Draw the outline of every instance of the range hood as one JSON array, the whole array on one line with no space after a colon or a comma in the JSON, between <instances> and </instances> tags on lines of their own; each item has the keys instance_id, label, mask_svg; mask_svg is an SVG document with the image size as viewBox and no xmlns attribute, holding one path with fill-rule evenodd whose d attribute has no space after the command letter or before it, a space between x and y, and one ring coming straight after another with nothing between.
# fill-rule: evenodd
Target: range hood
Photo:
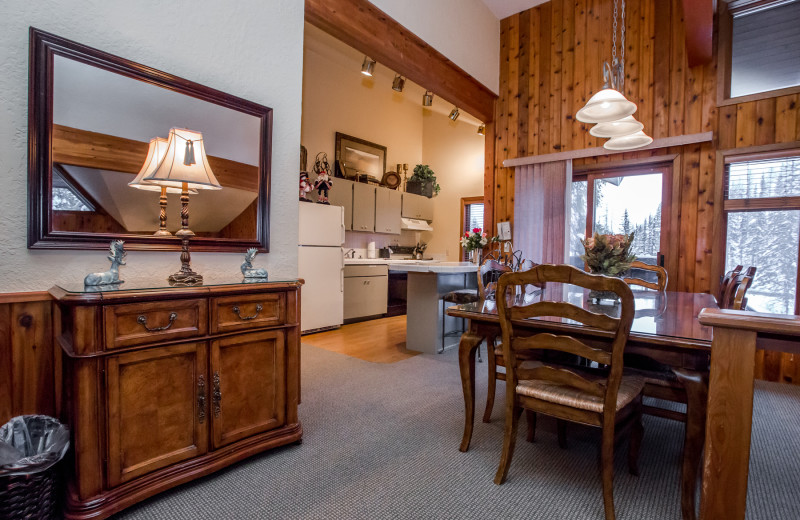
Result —
<instances>
[{"instance_id":1,"label":"range hood","mask_svg":"<svg viewBox=\"0 0 800 520\"><path fill-rule=\"evenodd\" d=\"M433 231L433 229L427 221L421 219L401 218L401 229L419 231Z\"/></svg>"}]
</instances>

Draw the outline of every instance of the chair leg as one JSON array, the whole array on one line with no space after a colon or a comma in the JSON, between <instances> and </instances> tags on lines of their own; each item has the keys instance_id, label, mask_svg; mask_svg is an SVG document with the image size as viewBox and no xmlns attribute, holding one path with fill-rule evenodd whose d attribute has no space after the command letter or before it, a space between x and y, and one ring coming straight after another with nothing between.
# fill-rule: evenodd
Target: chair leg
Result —
<instances>
[{"instance_id":1,"label":"chair leg","mask_svg":"<svg viewBox=\"0 0 800 520\"><path fill-rule=\"evenodd\" d=\"M494 351L494 337L488 337L486 341L487 347L488 371L487 397L485 411L483 417L483 422L488 424L491 420L491 415L494 404L497 380L496 375L497 368L495 352Z\"/></svg>"},{"instance_id":2,"label":"chair leg","mask_svg":"<svg viewBox=\"0 0 800 520\"><path fill-rule=\"evenodd\" d=\"M561 449L568 449L567 438L566 433L567 421L561 419L557 419L557 426L558 444Z\"/></svg>"},{"instance_id":3,"label":"chair leg","mask_svg":"<svg viewBox=\"0 0 800 520\"><path fill-rule=\"evenodd\" d=\"M613 423L609 425L604 425L602 433L601 458L601 470L605 516L606 520L615 520L615 513L613 499L613 473L614 451L615 437L614 426Z\"/></svg>"},{"instance_id":4,"label":"chair leg","mask_svg":"<svg viewBox=\"0 0 800 520\"><path fill-rule=\"evenodd\" d=\"M644 430L642 422L642 408L640 406L636 416L633 420L631 427L629 444L628 459L629 473L636 476L639 476L639 466L638 464L640 451Z\"/></svg>"},{"instance_id":5,"label":"chair leg","mask_svg":"<svg viewBox=\"0 0 800 520\"><path fill-rule=\"evenodd\" d=\"M513 402L506 407L506 416L504 432L504 437L502 453L500 463L496 475L494 479L494 483L499 485L505 482L515 446L519 420L523 408L514 406Z\"/></svg>"},{"instance_id":6,"label":"chair leg","mask_svg":"<svg viewBox=\"0 0 800 520\"><path fill-rule=\"evenodd\" d=\"M537 416L535 412L526 409L527 434L526 438L527 442L535 442L536 425L537 421Z\"/></svg>"}]
</instances>

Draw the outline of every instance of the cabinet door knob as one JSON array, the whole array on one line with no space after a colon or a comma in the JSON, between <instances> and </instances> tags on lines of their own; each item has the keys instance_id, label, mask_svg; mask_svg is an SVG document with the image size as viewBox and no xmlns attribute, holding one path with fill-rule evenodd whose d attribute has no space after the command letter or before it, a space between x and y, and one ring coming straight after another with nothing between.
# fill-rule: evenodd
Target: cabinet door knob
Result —
<instances>
[{"instance_id":1,"label":"cabinet door knob","mask_svg":"<svg viewBox=\"0 0 800 520\"><path fill-rule=\"evenodd\" d=\"M212 401L214 417L216 418L219 417L221 410L221 400L222 398L220 384L220 376L218 371L215 371L213 375L213 380Z\"/></svg>"},{"instance_id":2,"label":"cabinet door knob","mask_svg":"<svg viewBox=\"0 0 800 520\"><path fill-rule=\"evenodd\" d=\"M147 317L144 315L139 315L137 318L137 322L144 326L146 331L151 332L157 332L166 330L170 328L173 324L177 317L177 313L173 312L169 314L169 321L166 325L159 327L148 327L147 322Z\"/></svg>"}]
</instances>

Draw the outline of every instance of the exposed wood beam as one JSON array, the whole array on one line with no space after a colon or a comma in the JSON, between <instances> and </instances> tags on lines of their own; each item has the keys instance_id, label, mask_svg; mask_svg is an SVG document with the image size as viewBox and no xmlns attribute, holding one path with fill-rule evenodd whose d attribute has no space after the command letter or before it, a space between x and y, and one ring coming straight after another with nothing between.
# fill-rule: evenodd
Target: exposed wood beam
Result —
<instances>
[{"instance_id":1,"label":"exposed wood beam","mask_svg":"<svg viewBox=\"0 0 800 520\"><path fill-rule=\"evenodd\" d=\"M137 174L145 161L149 143L53 124L53 163L57 163L91 168ZM259 167L208 155L209 166L222 186L257 192L259 179Z\"/></svg>"},{"instance_id":2,"label":"exposed wood beam","mask_svg":"<svg viewBox=\"0 0 800 520\"><path fill-rule=\"evenodd\" d=\"M305 0L305 19L310 23L407 78L485 122L493 122L495 94L428 44L366 0Z\"/></svg>"},{"instance_id":3,"label":"exposed wood beam","mask_svg":"<svg viewBox=\"0 0 800 520\"><path fill-rule=\"evenodd\" d=\"M712 58L713 15L716 8L714 0L682 0L684 16L688 65L693 67L710 63Z\"/></svg>"}]
</instances>

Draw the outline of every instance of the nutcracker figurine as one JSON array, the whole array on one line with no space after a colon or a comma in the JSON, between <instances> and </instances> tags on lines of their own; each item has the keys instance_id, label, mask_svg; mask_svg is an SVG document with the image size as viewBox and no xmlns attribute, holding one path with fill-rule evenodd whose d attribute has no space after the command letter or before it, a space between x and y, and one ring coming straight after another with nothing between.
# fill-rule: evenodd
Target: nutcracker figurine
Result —
<instances>
[{"instance_id":1,"label":"nutcracker figurine","mask_svg":"<svg viewBox=\"0 0 800 520\"><path fill-rule=\"evenodd\" d=\"M330 167L327 159L327 155L323 152L321 152L316 155L313 171L318 175L313 186L318 192L318 196L317 203L329 205L328 197L328 193L333 184L330 178Z\"/></svg>"},{"instance_id":2,"label":"nutcracker figurine","mask_svg":"<svg viewBox=\"0 0 800 520\"><path fill-rule=\"evenodd\" d=\"M309 180L308 173L304 171L300 172L299 193L299 200L305 202L310 202L312 201L305 196L313 189Z\"/></svg>"}]
</instances>

